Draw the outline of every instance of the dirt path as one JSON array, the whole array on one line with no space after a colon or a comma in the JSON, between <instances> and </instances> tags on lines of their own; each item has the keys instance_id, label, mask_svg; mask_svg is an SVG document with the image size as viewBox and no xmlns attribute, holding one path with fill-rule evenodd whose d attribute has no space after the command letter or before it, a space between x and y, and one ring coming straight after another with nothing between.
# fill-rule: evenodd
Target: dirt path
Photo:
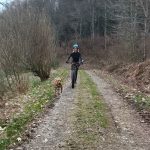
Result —
<instances>
[{"instance_id":1,"label":"dirt path","mask_svg":"<svg viewBox=\"0 0 150 150\"><path fill-rule=\"evenodd\" d=\"M62 149L68 136L70 135L71 131L71 127L69 122L70 114L72 113L70 113L73 109L74 96L76 92L76 90L72 90L70 86L70 81L68 81L63 92L63 93L58 101L55 103L55 107L49 111L47 115L41 120L41 123L36 131L35 136L34 134L35 137L30 143L23 146L23 148L19 148L17 149L32 150L53 150Z\"/></svg>"},{"instance_id":2,"label":"dirt path","mask_svg":"<svg viewBox=\"0 0 150 150\"><path fill-rule=\"evenodd\" d=\"M130 109L120 96L114 92L110 85L104 81L104 80L97 76L91 71L86 71L97 86L98 92L103 96L104 100L110 109L107 110L109 121L109 127L105 128L97 127L98 124L95 123L96 127L91 128L89 122L86 123L87 120L84 116L88 115L89 117L93 118L94 113L90 116L90 112L95 110L88 109L93 102L92 97L89 92L89 87L84 87L84 82L79 81L75 90L72 90L70 86L70 81L68 81L62 94L59 100L55 103L55 107L48 112L41 121L41 123L37 129L33 139L27 144L21 147L18 147L18 150L71 150L78 150L82 149L93 150L150 150L150 132L149 128L142 124L140 122L134 110ZM91 138L89 135L91 132L96 138L96 142L92 143L93 148L90 147L87 142L83 140L83 135L87 137L86 134ZM75 112L81 112L82 116L75 118ZM74 136L79 130L82 135L79 138ZM74 120L71 119L75 119L78 127L75 131L74 124ZM67 145L70 139L74 142L76 142L70 145ZM84 111L89 111L89 114L88 114ZM85 145L81 145L83 141ZM78 125L78 118L80 123ZM94 131L98 129L100 131Z\"/></svg>"},{"instance_id":3,"label":"dirt path","mask_svg":"<svg viewBox=\"0 0 150 150\"><path fill-rule=\"evenodd\" d=\"M141 123L139 118L134 110L128 107L128 105L124 102L122 98L115 93L109 84L104 81L104 80L97 76L91 71L88 71L88 73L96 84L99 90L102 94L105 100L105 101L110 108L112 115L112 117L114 121L118 131L118 141L120 144L120 145L117 150L122 149L123 150L150 150L150 128L145 125ZM121 144L123 147L121 148Z\"/></svg>"}]
</instances>

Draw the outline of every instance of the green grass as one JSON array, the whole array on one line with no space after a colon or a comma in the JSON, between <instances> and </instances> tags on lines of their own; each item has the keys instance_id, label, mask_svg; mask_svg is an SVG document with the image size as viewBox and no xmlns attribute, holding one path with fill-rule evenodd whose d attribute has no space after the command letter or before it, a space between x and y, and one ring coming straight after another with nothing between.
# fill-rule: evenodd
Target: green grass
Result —
<instances>
[{"instance_id":1,"label":"green grass","mask_svg":"<svg viewBox=\"0 0 150 150\"><path fill-rule=\"evenodd\" d=\"M137 93L134 97L133 99L136 104L139 110L140 109L146 109L150 111L150 97L146 96L146 95L141 93Z\"/></svg>"},{"instance_id":2,"label":"green grass","mask_svg":"<svg viewBox=\"0 0 150 150\"><path fill-rule=\"evenodd\" d=\"M76 143L76 146L80 147L82 150L81 146L85 147L90 145L92 147L96 141L100 140L99 137L99 130L103 128L104 129L108 127L108 119L106 113L106 107L104 103L103 104L103 99L99 92L98 93L97 87L88 74L83 71L80 71L80 80L81 82L79 86L77 99L77 112L75 113L76 121L74 122L76 133L76 137L77 139L75 143Z\"/></svg>"},{"instance_id":3,"label":"green grass","mask_svg":"<svg viewBox=\"0 0 150 150\"><path fill-rule=\"evenodd\" d=\"M36 85L34 84L33 88L28 93L29 96L32 97L33 100L34 101L27 104L26 105L23 113L18 116L18 117L13 119L6 127L5 132L6 133L6 137L2 139L0 139L0 150L3 150L7 148L10 144L15 143L17 142L16 138L20 137L24 130L27 124L38 114L45 109L42 109L48 104L49 104L53 103L54 91L51 81L57 76L59 76L63 78L65 80L63 80L64 82L67 77L68 73L67 70L61 69L60 71L60 69L54 74L52 74L51 79Z\"/></svg>"},{"instance_id":4,"label":"green grass","mask_svg":"<svg viewBox=\"0 0 150 150\"><path fill-rule=\"evenodd\" d=\"M31 85L32 88L34 88L40 85L41 84L40 80L37 80L33 79Z\"/></svg>"}]
</instances>

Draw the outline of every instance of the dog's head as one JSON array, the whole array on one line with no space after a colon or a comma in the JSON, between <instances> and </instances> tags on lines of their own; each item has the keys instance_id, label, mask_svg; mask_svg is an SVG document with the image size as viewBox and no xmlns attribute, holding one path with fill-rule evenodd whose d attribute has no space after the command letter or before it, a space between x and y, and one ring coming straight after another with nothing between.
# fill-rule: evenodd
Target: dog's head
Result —
<instances>
[{"instance_id":1,"label":"dog's head","mask_svg":"<svg viewBox=\"0 0 150 150\"><path fill-rule=\"evenodd\" d=\"M53 85L57 85L61 83L62 81L62 79L60 77L56 77L58 78L55 78L53 83L55 84Z\"/></svg>"}]
</instances>

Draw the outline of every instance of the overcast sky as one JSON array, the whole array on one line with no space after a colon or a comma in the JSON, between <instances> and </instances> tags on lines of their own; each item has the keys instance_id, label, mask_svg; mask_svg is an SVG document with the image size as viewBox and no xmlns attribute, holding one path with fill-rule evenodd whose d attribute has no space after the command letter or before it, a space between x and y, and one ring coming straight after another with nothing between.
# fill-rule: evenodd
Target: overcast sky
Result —
<instances>
[{"instance_id":1,"label":"overcast sky","mask_svg":"<svg viewBox=\"0 0 150 150\"><path fill-rule=\"evenodd\" d=\"M0 0L0 2L4 3L8 3L14 0ZM2 10L4 8L1 4L0 6L0 10Z\"/></svg>"},{"instance_id":2,"label":"overcast sky","mask_svg":"<svg viewBox=\"0 0 150 150\"><path fill-rule=\"evenodd\" d=\"M0 0L0 2L9 2L13 0L11 0Z\"/></svg>"}]
</instances>

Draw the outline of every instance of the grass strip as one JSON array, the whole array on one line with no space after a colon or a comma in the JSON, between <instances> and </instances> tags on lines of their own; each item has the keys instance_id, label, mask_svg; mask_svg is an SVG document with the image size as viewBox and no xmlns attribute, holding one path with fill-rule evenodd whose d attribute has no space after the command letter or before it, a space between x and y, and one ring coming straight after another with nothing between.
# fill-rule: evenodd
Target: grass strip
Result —
<instances>
[{"instance_id":1,"label":"grass strip","mask_svg":"<svg viewBox=\"0 0 150 150\"><path fill-rule=\"evenodd\" d=\"M106 106L103 101L103 99L98 90L96 85L88 74L84 71L80 71L80 82L79 89L77 89L78 94L77 99L77 111L75 114L76 121L74 122L75 128L75 139L71 141L71 144L70 144L72 148L81 149L87 148L88 149L93 149L97 147L94 147L99 140L101 140L100 134L101 128L102 130L108 127L108 119L106 113Z\"/></svg>"},{"instance_id":2,"label":"grass strip","mask_svg":"<svg viewBox=\"0 0 150 150\"><path fill-rule=\"evenodd\" d=\"M58 76L62 78L64 82L68 75L68 71L63 69L58 69L57 72L51 75L51 79L44 82L42 82L36 86L34 85L30 92L28 93L31 98L32 96L33 102L28 103L25 107L24 112L22 113L11 121L5 128L5 138L1 139L0 140L0 150L4 150L8 148L8 146L14 143L18 143L17 138L20 137L24 130L27 124L34 119L35 116L44 110L44 107L48 104L52 104L54 99L53 100L54 94L54 90L51 82L54 78Z\"/></svg>"}]
</instances>

